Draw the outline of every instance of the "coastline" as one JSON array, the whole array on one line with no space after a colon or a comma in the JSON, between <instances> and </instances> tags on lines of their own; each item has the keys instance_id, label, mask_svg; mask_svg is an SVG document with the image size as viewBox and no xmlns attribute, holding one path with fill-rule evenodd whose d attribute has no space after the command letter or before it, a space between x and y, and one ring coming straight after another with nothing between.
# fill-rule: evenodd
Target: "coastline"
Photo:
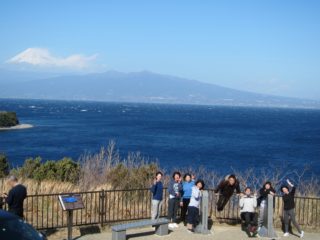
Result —
<instances>
[{"instance_id":1,"label":"coastline","mask_svg":"<svg viewBox=\"0 0 320 240\"><path fill-rule=\"evenodd\" d=\"M0 127L0 131L3 130L13 130L26 129L34 127L33 125L29 124L20 124L15 126L9 127Z\"/></svg>"}]
</instances>

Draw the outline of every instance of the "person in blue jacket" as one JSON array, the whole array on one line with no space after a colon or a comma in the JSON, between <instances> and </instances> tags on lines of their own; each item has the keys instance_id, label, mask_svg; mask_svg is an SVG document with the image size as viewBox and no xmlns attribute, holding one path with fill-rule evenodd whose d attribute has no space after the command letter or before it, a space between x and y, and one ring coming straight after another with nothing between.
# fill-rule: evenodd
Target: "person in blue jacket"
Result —
<instances>
[{"instance_id":1,"label":"person in blue jacket","mask_svg":"<svg viewBox=\"0 0 320 240\"><path fill-rule=\"evenodd\" d=\"M163 184L161 181L163 174L161 171L157 172L152 186L150 190L152 193L152 200L151 215L151 219L155 219L159 217L161 212L161 203L163 199Z\"/></svg>"},{"instance_id":2,"label":"person in blue jacket","mask_svg":"<svg viewBox=\"0 0 320 240\"><path fill-rule=\"evenodd\" d=\"M184 176L184 180L182 184L182 193L183 191L182 197L180 202L181 210L181 222L182 220L185 224L186 226L186 217L190 200L192 193L192 187L194 186L195 182L195 176L190 174L191 173L186 173Z\"/></svg>"},{"instance_id":3,"label":"person in blue jacket","mask_svg":"<svg viewBox=\"0 0 320 240\"><path fill-rule=\"evenodd\" d=\"M168 205L168 218L170 222L169 226L170 228L174 228L178 227L177 222L176 224L177 216L177 212L179 208L179 205L182 194L181 174L180 172L174 172L173 177L168 187L169 198Z\"/></svg>"}]
</instances>

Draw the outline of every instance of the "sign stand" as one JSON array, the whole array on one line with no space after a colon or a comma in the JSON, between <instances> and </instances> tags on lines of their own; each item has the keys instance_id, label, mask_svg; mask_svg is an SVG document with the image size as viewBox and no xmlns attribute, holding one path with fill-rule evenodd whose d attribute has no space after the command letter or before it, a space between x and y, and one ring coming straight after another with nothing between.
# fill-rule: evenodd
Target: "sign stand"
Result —
<instances>
[{"instance_id":1,"label":"sign stand","mask_svg":"<svg viewBox=\"0 0 320 240\"><path fill-rule=\"evenodd\" d=\"M261 237L269 238L273 239L278 237L274 229L273 224L273 206L274 202L273 197L270 193L268 196L267 203L267 205L264 210L265 212L263 221L263 225L258 233Z\"/></svg>"},{"instance_id":2,"label":"sign stand","mask_svg":"<svg viewBox=\"0 0 320 240\"><path fill-rule=\"evenodd\" d=\"M67 240L72 240L72 236L73 216L73 212L74 210L83 209L84 207L84 205L80 194L62 194L64 195L59 195L59 201L63 210L66 211L67 211L67 220L68 236Z\"/></svg>"},{"instance_id":3,"label":"sign stand","mask_svg":"<svg viewBox=\"0 0 320 240\"><path fill-rule=\"evenodd\" d=\"M196 234L197 233L204 234L211 234L211 232L208 228L208 221L209 203L209 196L208 191L203 191L202 196L200 208L200 222L195 229Z\"/></svg>"},{"instance_id":4,"label":"sign stand","mask_svg":"<svg viewBox=\"0 0 320 240\"><path fill-rule=\"evenodd\" d=\"M67 215L68 213L68 220L67 218L68 224L67 223L68 232L68 236L67 240L72 240L72 227L73 223L72 225L73 219L73 210L68 210Z\"/></svg>"}]
</instances>

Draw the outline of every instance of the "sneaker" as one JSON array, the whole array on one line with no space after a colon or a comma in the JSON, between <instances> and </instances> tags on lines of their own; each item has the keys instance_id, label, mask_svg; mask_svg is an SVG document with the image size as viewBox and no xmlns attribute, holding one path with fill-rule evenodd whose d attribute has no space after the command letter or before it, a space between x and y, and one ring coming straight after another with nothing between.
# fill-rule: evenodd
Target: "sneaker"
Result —
<instances>
[{"instance_id":1,"label":"sneaker","mask_svg":"<svg viewBox=\"0 0 320 240\"><path fill-rule=\"evenodd\" d=\"M187 232L191 234L195 233L194 232L194 230L188 229L187 228Z\"/></svg>"},{"instance_id":2,"label":"sneaker","mask_svg":"<svg viewBox=\"0 0 320 240\"><path fill-rule=\"evenodd\" d=\"M289 237L289 233L288 232L284 233L283 237L284 236L285 237Z\"/></svg>"},{"instance_id":3,"label":"sneaker","mask_svg":"<svg viewBox=\"0 0 320 240\"><path fill-rule=\"evenodd\" d=\"M304 236L304 231L301 231L300 236L300 238L303 238Z\"/></svg>"},{"instance_id":4,"label":"sneaker","mask_svg":"<svg viewBox=\"0 0 320 240\"><path fill-rule=\"evenodd\" d=\"M169 223L168 226L168 228L173 229L174 227L173 223Z\"/></svg>"},{"instance_id":5,"label":"sneaker","mask_svg":"<svg viewBox=\"0 0 320 240\"><path fill-rule=\"evenodd\" d=\"M177 223L173 223L174 227L174 228L178 228L179 227Z\"/></svg>"}]
</instances>

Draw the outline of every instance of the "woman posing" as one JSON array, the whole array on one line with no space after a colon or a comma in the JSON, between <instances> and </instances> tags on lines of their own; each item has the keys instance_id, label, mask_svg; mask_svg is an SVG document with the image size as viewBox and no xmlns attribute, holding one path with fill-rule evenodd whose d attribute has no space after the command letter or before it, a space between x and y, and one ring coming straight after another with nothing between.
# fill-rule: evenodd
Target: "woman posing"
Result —
<instances>
[{"instance_id":1,"label":"woman posing","mask_svg":"<svg viewBox=\"0 0 320 240\"><path fill-rule=\"evenodd\" d=\"M258 206L260 207L259 210L259 216L258 225L259 229L261 228L264 222L265 215L267 204L268 195L270 194L273 196L275 195L275 191L270 181L267 181L259 191Z\"/></svg>"},{"instance_id":2,"label":"woman posing","mask_svg":"<svg viewBox=\"0 0 320 240\"><path fill-rule=\"evenodd\" d=\"M150 190L152 193L152 200L151 215L151 219L154 219L159 218L161 209L161 204L163 197L163 184L161 180L163 175L162 172L157 172L152 186Z\"/></svg>"},{"instance_id":3,"label":"woman posing","mask_svg":"<svg viewBox=\"0 0 320 240\"><path fill-rule=\"evenodd\" d=\"M282 195L284 207L283 213L285 228L284 238L289 236L289 219L290 219L292 223L296 228L300 234L300 238L303 238L304 235L304 231L302 231L295 218L295 212L294 207L295 209L295 203L294 199L296 187L287 179L288 186L285 185L281 187L282 193L283 191L283 197ZM289 186L291 188L291 192L289 188Z\"/></svg>"},{"instance_id":4,"label":"woman posing","mask_svg":"<svg viewBox=\"0 0 320 240\"><path fill-rule=\"evenodd\" d=\"M217 204L217 209L218 211L222 211L228 202L231 197L234 194L235 190L237 194L240 194L241 192L239 183L235 176L236 175L230 174L232 175L229 175L222 181L220 183L216 189L215 188L215 193L220 193L219 198Z\"/></svg>"},{"instance_id":5,"label":"woman posing","mask_svg":"<svg viewBox=\"0 0 320 240\"><path fill-rule=\"evenodd\" d=\"M205 185L203 181L202 180L198 180L192 188L192 192L189 205L188 208L187 227L188 231L192 233L194 232L194 229L199 222L199 210L200 202L202 195L202 191Z\"/></svg>"},{"instance_id":6,"label":"woman posing","mask_svg":"<svg viewBox=\"0 0 320 240\"><path fill-rule=\"evenodd\" d=\"M194 182L195 176L190 174L191 173L188 173L184 175L184 180L182 184L183 191L182 198L180 203L181 209L181 221L183 221L186 225L186 216L192 193L192 189L195 184Z\"/></svg>"}]
</instances>

